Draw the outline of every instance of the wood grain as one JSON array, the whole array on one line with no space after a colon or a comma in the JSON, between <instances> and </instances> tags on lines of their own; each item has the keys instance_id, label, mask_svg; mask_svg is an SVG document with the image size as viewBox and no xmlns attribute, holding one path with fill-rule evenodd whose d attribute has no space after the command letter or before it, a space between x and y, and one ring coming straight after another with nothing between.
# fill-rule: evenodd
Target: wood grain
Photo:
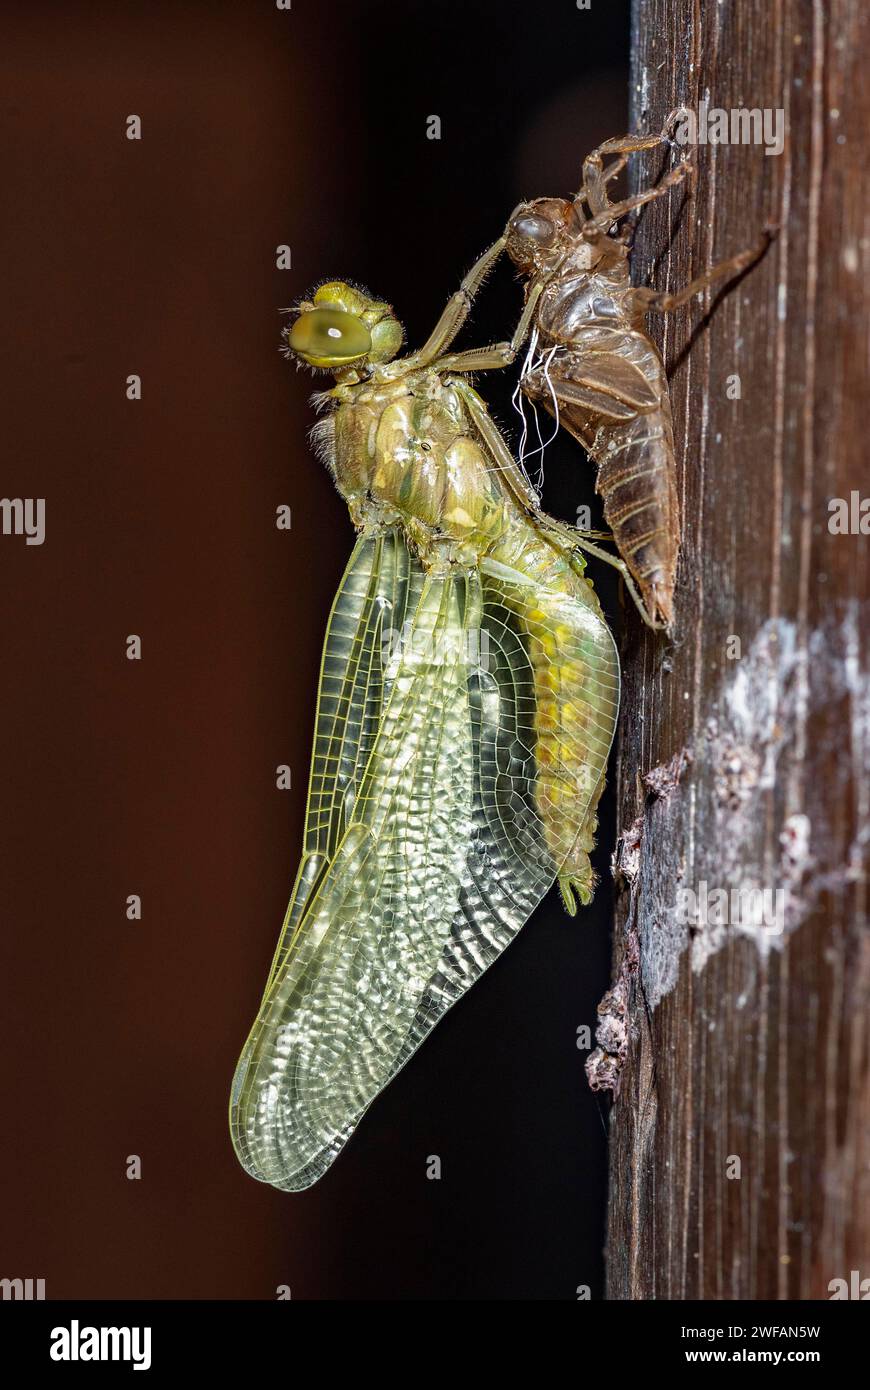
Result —
<instances>
[{"instance_id":1,"label":"wood grain","mask_svg":"<svg viewBox=\"0 0 870 1390\"><path fill-rule=\"evenodd\" d=\"M866 863L870 798L870 698L867 679L869 536L830 533L830 499L870 496L868 469L868 132L870 28L860 0L634 1L633 130L655 130L675 106L783 109L786 146L775 156L758 144L698 146L696 187L651 204L638 223L635 282L676 289L710 264L751 244L768 221L781 228L766 258L736 285L710 292L670 318L650 318L671 380L683 529L673 643L647 633L627 613L619 774L620 864L614 983L597 1074L618 1078L612 1126L607 1292L610 1298L829 1298L832 1279L870 1276L870 1070L867 1063L870 974L866 912ZM785 893L782 931L680 922L678 891L764 888ZM665 156L639 159L636 182L644 187L661 174ZM729 379L737 375L741 397L729 399Z\"/></svg>"}]
</instances>

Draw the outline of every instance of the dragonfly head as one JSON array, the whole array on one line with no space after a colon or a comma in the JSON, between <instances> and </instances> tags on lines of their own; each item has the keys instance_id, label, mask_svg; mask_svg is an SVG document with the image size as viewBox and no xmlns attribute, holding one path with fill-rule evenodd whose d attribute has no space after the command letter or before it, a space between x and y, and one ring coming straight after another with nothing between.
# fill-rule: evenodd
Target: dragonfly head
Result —
<instances>
[{"instance_id":1,"label":"dragonfly head","mask_svg":"<svg viewBox=\"0 0 870 1390\"><path fill-rule=\"evenodd\" d=\"M397 354L403 341L403 331L390 306L384 302L374 300L363 291L340 280L321 284L309 299L303 300L297 307L297 317L286 333L287 351L311 367L341 372L348 368L389 361Z\"/></svg>"},{"instance_id":2,"label":"dragonfly head","mask_svg":"<svg viewBox=\"0 0 870 1390\"><path fill-rule=\"evenodd\" d=\"M570 201L557 198L541 198L520 205L513 214L508 225L506 249L517 268L525 274L546 272L555 267L565 251L568 237L576 235L577 227L573 206Z\"/></svg>"}]
</instances>

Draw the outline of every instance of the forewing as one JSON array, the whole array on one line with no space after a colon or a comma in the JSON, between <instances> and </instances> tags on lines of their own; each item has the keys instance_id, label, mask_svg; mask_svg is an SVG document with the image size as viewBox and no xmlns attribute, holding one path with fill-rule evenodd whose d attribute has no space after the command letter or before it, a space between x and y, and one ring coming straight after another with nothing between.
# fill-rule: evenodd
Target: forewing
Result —
<instances>
[{"instance_id":1,"label":"forewing","mask_svg":"<svg viewBox=\"0 0 870 1390\"><path fill-rule=\"evenodd\" d=\"M423 579L418 566L412 571L410 556L401 537L393 530L379 536L358 539L338 590L327 625L320 674L302 857L266 989L282 960L308 902L343 837L380 722L384 698L382 649L400 630L408 604L416 601L412 586L418 589Z\"/></svg>"},{"instance_id":2,"label":"forewing","mask_svg":"<svg viewBox=\"0 0 870 1390\"><path fill-rule=\"evenodd\" d=\"M322 670L337 690L354 692L343 703L320 693L317 742L341 751L317 772L317 797L309 802L308 854L324 856L325 864L292 922L288 916L262 1006L236 1072L231 1109L234 1142L243 1165L256 1177L290 1191L307 1187L326 1170L371 1101L403 1065L439 1019L505 948L548 889L577 835L573 817L567 817L562 844L548 844L536 802L536 692L527 627L528 589L472 572L426 577L415 559L384 548L403 583L393 588L393 641L384 642L382 628L364 681L332 666L330 647L335 641L345 656L366 647L331 625ZM339 734L343 708L360 710L357 732L345 743ZM371 596L356 611L356 634L372 626ZM328 707L328 738L320 722ZM333 765L346 770L331 783ZM368 583L370 596L385 586Z\"/></svg>"}]
</instances>

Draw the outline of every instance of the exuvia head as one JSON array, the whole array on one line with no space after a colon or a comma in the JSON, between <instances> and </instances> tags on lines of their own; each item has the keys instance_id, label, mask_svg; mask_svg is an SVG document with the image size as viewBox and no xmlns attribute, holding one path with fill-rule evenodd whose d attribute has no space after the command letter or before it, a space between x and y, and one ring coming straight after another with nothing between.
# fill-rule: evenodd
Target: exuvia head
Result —
<instances>
[{"instance_id":1,"label":"exuvia head","mask_svg":"<svg viewBox=\"0 0 870 1390\"><path fill-rule=\"evenodd\" d=\"M349 367L360 367L390 361L400 349L403 339L403 331L390 306L384 302L374 300L363 291L339 280L320 285L311 297L297 305L298 315L286 334L288 352L298 357L310 367L340 372Z\"/></svg>"},{"instance_id":2,"label":"exuvia head","mask_svg":"<svg viewBox=\"0 0 870 1390\"><path fill-rule=\"evenodd\" d=\"M623 260L628 253L622 240L608 235L604 230L588 240L583 232L587 223L578 199L541 198L520 205L511 217L507 232L506 249L517 268L524 274L551 275L570 251L572 268L582 270Z\"/></svg>"},{"instance_id":3,"label":"exuvia head","mask_svg":"<svg viewBox=\"0 0 870 1390\"><path fill-rule=\"evenodd\" d=\"M525 274L550 270L564 254L569 240L577 236L581 227L572 203L568 200L556 198L540 198L519 206L512 216L508 227L506 249L514 264Z\"/></svg>"}]
</instances>

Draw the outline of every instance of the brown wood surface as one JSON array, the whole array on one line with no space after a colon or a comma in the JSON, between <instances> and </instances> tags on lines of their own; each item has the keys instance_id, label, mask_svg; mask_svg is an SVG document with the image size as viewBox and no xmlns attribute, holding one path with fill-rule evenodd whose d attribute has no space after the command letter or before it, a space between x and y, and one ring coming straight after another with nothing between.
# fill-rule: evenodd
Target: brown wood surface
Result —
<instances>
[{"instance_id":1,"label":"brown wood surface","mask_svg":"<svg viewBox=\"0 0 870 1390\"><path fill-rule=\"evenodd\" d=\"M870 700L867 682L869 536L829 533L830 498L870 497L868 458L868 167L870 16L861 0L635 0L632 128L654 131L676 105L784 109L786 139L779 156L752 144L697 148L699 178L689 198L678 190L644 211L635 243L634 280L670 290L752 242L767 221L782 229L763 262L733 286L714 290L667 319L650 319L671 379L683 531L673 642L643 632L633 613L627 615L619 768L620 864L613 995L605 1004L597 1077L618 1079L612 1130L607 1292L611 1298L829 1298L832 1279L870 1278L870 1222L866 858L870 793ZM783 932L679 923L678 889L712 889L768 888L786 893ZM638 160L637 183L653 182L668 160L656 153ZM740 375L741 399L727 398L731 375Z\"/></svg>"}]
</instances>

